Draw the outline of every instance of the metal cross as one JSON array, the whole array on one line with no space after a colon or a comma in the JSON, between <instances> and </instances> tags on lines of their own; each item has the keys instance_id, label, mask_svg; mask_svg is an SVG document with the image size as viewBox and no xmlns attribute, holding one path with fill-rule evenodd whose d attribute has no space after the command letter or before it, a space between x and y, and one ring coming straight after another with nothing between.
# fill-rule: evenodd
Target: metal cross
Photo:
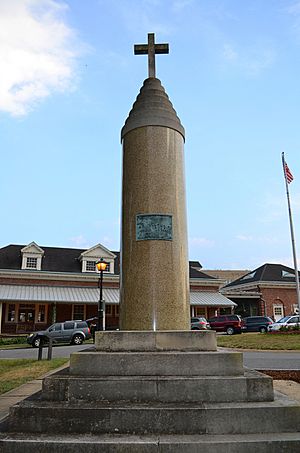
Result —
<instances>
[{"instance_id":1,"label":"metal cross","mask_svg":"<svg viewBox=\"0 0 300 453\"><path fill-rule=\"evenodd\" d=\"M148 54L148 70L149 78L151 77L156 78L155 71L155 54L169 54L169 45L165 43L166 44L155 44L155 37L154 33L148 33L148 44L140 44L134 45L134 54L137 55L144 54Z\"/></svg>"}]
</instances>

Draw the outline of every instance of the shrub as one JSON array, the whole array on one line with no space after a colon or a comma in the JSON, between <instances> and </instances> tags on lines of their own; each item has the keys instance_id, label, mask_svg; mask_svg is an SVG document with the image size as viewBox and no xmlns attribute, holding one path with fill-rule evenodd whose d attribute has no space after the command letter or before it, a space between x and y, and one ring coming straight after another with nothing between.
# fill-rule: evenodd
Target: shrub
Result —
<instances>
[{"instance_id":1,"label":"shrub","mask_svg":"<svg viewBox=\"0 0 300 453\"><path fill-rule=\"evenodd\" d=\"M1 337L0 340L0 345L6 345L17 344L21 344L26 343L26 336L17 336L15 337Z\"/></svg>"}]
</instances>

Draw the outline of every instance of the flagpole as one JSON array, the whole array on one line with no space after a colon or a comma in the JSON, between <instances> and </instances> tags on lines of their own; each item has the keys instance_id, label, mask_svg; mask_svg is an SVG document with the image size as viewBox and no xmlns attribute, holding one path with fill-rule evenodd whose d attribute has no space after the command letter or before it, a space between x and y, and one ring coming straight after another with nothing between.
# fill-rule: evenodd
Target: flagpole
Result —
<instances>
[{"instance_id":1,"label":"flagpole","mask_svg":"<svg viewBox=\"0 0 300 453\"><path fill-rule=\"evenodd\" d=\"M300 298L299 279L298 268L297 264L296 251L294 233L293 225L291 208L287 177L286 174L284 152L282 152L282 161L285 180L287 199L288 205L288 209L290 225L291 238L292 246L293 257L295 273L296 288L298 305L298 313L300 317Z\"/></svg>"}]
</instances>

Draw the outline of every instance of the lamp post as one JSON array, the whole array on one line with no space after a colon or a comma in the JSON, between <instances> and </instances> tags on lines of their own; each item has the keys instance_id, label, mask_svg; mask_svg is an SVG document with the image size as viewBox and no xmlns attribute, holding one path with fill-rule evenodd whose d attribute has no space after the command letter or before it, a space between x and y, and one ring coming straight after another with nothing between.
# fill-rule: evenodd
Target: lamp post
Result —
<instances>
[{"instance_id":1,"label":"lamp post","mask_svg":"<svg viewBox=\"0 0 300 453\"><path fill-rule=\"evenodd\" d=\"M104 329L104 302L102 294L103 278L103 271L105 271L107 267L107 263L105 263L102 257L96 264L97 268L100 273L99 284L100 292L98 306L98 314L97 331L103 331Z\"/></svg>"}]
</instances>

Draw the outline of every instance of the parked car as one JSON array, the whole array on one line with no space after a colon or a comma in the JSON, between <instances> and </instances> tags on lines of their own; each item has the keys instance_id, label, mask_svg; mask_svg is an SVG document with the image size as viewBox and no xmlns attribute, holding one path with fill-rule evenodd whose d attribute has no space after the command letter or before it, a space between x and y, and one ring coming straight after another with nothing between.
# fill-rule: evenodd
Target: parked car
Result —
<instances>
[{"instance_id":1,"label":"parked car","mask_svg":"<svg viewBox=\"0 0 300 453\"><path fill-rule=\"evenodd\" d=\"M244 318L242 321L242 331L245 332L257 332L266 333L268 330L268 326L274 322L270 317L262 316L251 316Z\"/></svg>"},{"instance_id":2,"label":"parked car","mask_svg":"<svg viewBox=\"0 0 300 453\"><path fill-rule=\"evenodd\" d=\"M191 330L206 330L210 329L210 326L205 317L192 317L191 320Z\"/></svg>"},{"instance_id":3,"label":"parked car","mask_svg":"<svg viewBox=\"0 0 300 453\"><path fill-rule=\"evenodd\" d=\"M273 323L268 326L268 331L276 331L280 330L281 327L292 327L298 325L299 325L299 316L297 315L293 315L289 316L286 316L277 321Z\"/></svg>"},{"instance_id":4,"label":"parked car","mask_svg":"<svg viewBox=\"0 0 300 453\"><path fill-rule=\"evenodd\" d=\"M229 335L238 334L242 333L241 332L242 323L241 318L239 315L229 314L227 315L221 315L210 318L208 321L210 325L211 329L215 330L218 332L225 332Z\"/></svg>"},{"instance_id":5,"label":"parked car","mask_svg":"<svg viewBox=\"0 0 300 453\"><path fill-rule=\"evenodd\" d=\"M45 343L49 342L50 337L54 342L66 342L78 345L82 344L84 340L91 338L90 329L85 321L64 321L66 322L56 323L52 324L50 327L43 331L34 332L27 337L27 342L34 347L39 347L41 343Z\"/></svg>"}]
</instances>

